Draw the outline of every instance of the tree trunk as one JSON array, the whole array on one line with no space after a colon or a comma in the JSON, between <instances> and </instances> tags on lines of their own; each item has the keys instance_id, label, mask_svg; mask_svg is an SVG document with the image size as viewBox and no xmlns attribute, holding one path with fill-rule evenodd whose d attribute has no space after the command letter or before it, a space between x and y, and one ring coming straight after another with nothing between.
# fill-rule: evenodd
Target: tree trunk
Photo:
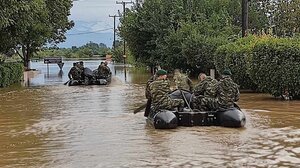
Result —
<instances>
[{"instance_id":1,"label":"tree trunk","mask_svg":"<svg viewBox=\"0 0 300 168\"><path fill-rule=\"evenodd\" d=\"M23 59L23 63L25 70L30 70L30 50L29 45L23 45L22 47Z\"/></svg>"}]
</instances>

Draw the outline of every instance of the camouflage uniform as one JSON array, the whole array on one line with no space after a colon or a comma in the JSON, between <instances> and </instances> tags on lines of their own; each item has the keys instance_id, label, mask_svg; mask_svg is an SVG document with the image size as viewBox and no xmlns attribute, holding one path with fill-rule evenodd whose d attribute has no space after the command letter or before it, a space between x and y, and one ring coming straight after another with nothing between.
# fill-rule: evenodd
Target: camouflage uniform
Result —
<instances>
[{"instance_id":1,"label":"camouflage uniform","mask_svg":"<svg viewBox=\"0 0 300 168\"><path fill-rule=\"evenodd\" d=\"M75 66L71 68L68 74L68 76L70 79L79 80L81 79L81 70L77 67Z\"/></svg>"},{"instance_id":2,"label":"camouflage uniform","mask_svg":"<svg viewBox=\"0 0 300 168\"><path fill-rule=\"evenodd\" d=\"M104 64L101 63L98 67L97 69L98 71L98 76L101 77L103 76L104 72Z\"/></svg>"},{"instance_id":3,"label":"camouflage uniform","mask_svg":"<svg viewBox=\"0 0 300 168\"><path fill-rule=\"evenodd\" d=\"M81 81L82 79L83 81L85 77L84 72L84 66L83 65L78 63L77 66L79 70L81 78L80 76Z\"/></svg>"},{"instance_id":4,"label":"camouflage uniform","mask_svg":"<svg viewBox=\"0 0 300 168\"><path fill-rule=\"evenodd\" d=\"M234 106L234 102L238 101L239 99L240 93L238 87L238 85L230 78L231 77L226 75L221 78L218 84L217 95L217 100L220 108L229 108Z\"/></svg>"},{"instance_id":5,"label":"camouflage uniform","mask_svg":"<svg viewBox=\"0 0 300 168\"><path fill-rule=\"evenodd\" d=\"M214 79L208 76L202 81L201 81L195 86L194 93L196 97L194 100L194 108L198 109L202 111L206 111L213 110L217 109L218 105L215 98L216 98L217 84L218 84L217 80Z\"/></svg>"},{"instance_id":6,"label":"camouflage uniform","mask_svg":"<svg viewBox=\"0 0 300 168\"><path fill-rule=\"evenodd\" d=\"M154 75L149 79L148 80L146 86L145 92L145 96L147 99L151 99L150 84L154 81L155 81L157 77L158 76Z\"/></svg>"},{"instance_id":7,"label":"camouflage uniform","mask_svg":"<svg viewBox=\"0 0 300 168\"><path fill-rule=\"evenodd\" d=\"M150 90L152 102L152 107L153 105L154 109L165 109L172 110L176 107L183 107L184 105L184 101L180 99L172 99L167 95L171 92L170 88L170 84L168 80L154 80L150 85Z\"/></svg>"},{"instance_id":8,"label":"camouflage uniform","mask_svg":"<svg viewBox=\"0 0 300 168\"><path fill-rule=\"evenodd\" d=\"M216 92L217 80L214 79L208 76L202 81L201 81L195 86L194 91L195 96L204 95L202 96L209 97L214 97L216 96Z\"/></svg>"},{"instance_id":9,"label":"camouflage uniform","mask_svg":"<svg viewBox=\"0 0 300 168\"><path fill-rule=\"evenodd\" d=\"M175 83L177 88L180 89L186 90L188 91L192 91L193 89L192 81L188 78L189 77L185 75L180 73L176 73L173 78L173 79Z\"/></svg>"},{"instance_id":10,"label":"camouflage uniform","mask_svg":"<svg viewBox=\"0 0 300 168\"><path fill-rule=\"evenodd\" d=\"M151 98L150 85L152 82L156 80L157 76L155 75L154 75L149 79L148 80L146 86L145 92L145 96L148 100L147 99L147 104L145 110L144 116L147 117L148 117L148 116L150 112L152 100Z\"/></svg>"},{"instance_id":11,"label":"camouflage uniform","mask_svg":"<svg viewBox=\"0 0 300 168\"><path fill-rule=\"evenodd\" d=\"M111 72L109 67L106 65L105 65L103 69L103 75L104 77L108 77L109 76Z\"/></svg>"}]
</instances>

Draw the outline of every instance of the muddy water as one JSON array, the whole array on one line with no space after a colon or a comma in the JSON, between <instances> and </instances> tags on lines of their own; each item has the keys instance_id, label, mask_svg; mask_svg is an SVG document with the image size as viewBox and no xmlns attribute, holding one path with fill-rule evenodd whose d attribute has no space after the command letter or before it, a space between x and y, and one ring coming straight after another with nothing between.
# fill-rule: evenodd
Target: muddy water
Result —
<instances>
[{"instance_id":1,"label":"muddy water","mask_svg":"<svg viewBox=\"0 0 300 168\"><path fill-rule=\"evenodd\" d=\"M39 62L32 63L32 67L41 71L28 76L32 77L24 83L28 87L14 87L0 90L0 167L74 167L78 168L85 167L298 167L300 163L300 101L294 101L289 102L275 100L265 94L242 94L239 104L247 116L247 123L245 128L237 129L218 127L183 127L173 130L156 130L147 125L142 113L132 114L133 110L145 102L144 95L144 84L148 77L147 75L134 73L128 69L125 76L123 66L110 65L114 76L110 86L87 86L69 87L62 84L67 80L67 73L72 63L67 61L62 73L55 65L51 65L48 72L46 65ZM98 61L85 62L87 67L96 68Z\"/></svg>"}]
</instances>

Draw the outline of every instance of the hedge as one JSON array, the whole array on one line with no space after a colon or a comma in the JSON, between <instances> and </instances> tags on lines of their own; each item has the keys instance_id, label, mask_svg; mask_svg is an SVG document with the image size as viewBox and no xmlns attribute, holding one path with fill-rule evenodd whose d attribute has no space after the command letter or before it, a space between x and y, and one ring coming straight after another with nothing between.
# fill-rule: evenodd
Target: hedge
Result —
<instances>
[{"instance_id":1,"label":"hedge","mask_svg":"<svg viewBox=\"0 0 300 168\"><path fill-rule=\"evenodd\" d=\"M251 58L251 56L252 50L255 44L258 39L258 37L254 36L249 36L246 38L242 38L238 40L235 42L231 43L221 46L216 50L214 58L214 62L216 69L219 74L225 69L229 68L231 71L233 75L232 76L233 80L239 85L241 89L246 89L257 90L257 86L254 82L250 77L250 72L248 71L249 67L249 62Z\"/></svg>"},{"instance_id":2,"label":"hedge","mask_svg":"<svg viewBox=\"0 0 300 168\"><path fill-rule=\"evenodd\" d=\"M299 78L300 70L300 47L299 40L295 39L285 38L275 38L271 37L266 40L261 40L257 42L253 49L253 55L250 68L251 77L258 85L261 91L271 94L276 97L283 96L287 91L290 97L294 99L300 99L300 76Z\"/></svg>"},{"instance_id":3,"label":"hedge","mask_svg":"<svg viewBox=\"0 0 300 168\"><path fill-rule=\"evenodd\" d=\"M5 87L10 85L14 83L20 82L22 80L23 76L23 67L22 63L2 63L4 64L0 64L0 87Z\"/></svg>"}]
</instances>

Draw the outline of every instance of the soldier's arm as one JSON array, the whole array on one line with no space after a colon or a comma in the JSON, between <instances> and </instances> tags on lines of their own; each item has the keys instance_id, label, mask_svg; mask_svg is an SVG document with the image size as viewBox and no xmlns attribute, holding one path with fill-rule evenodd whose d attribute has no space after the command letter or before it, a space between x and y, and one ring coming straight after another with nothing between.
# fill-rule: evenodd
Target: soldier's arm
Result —
<instances>
[{"instance_id":1,"label":"soldier's arm","mask_svg":"<svg viewBox=\"0 0 300 168\"><path fill-rule=\"evenodd\" d=\"M193 91L193 84L191 79L187 77L187 82L190 88L190 91Z\"/></svg>"},{"instance_id":2,"label":"soldier's arm","mask_svg":"<svg viewBox=\"0 0 300 168\"><path fill-rule=\"evenodd\" d=\"M204 84L205 83L201 82L199 83L195 86L194 91L195 96L203 95L204 91Z\"/></svg>"},{"instance_id":3,"label":"soldier's arm","mask_svg":"<svg viewBox=\"0 0 300 168\"><path fill-rule=\"evenodd\" d=\"M150 99L151 98L150 85L153 81L153 80L151 77L147 82L145 91L145 95L147 99Z\"/></svg>"},{"instance_id":4,"label":"soldier's arm","mask_svg":"<svg viewBox=\"0 0 300 168\"><path fill-rule=\"evenodd\" d=\"M68 74L68 78L71 79L72 79L71 70L73 69L71 69Z\"/></svg>"},{"instance_id":5,"label":"soldier's arm","mask_svg":"<svg viewBox=\"0 0 300 168\"><path fill-rule=\"evenodd\" d=\"M179 79L176 74L173 78L173 81L175 84L176 89L178 89L179 83Z\"/></svg>"}]
</instances>

